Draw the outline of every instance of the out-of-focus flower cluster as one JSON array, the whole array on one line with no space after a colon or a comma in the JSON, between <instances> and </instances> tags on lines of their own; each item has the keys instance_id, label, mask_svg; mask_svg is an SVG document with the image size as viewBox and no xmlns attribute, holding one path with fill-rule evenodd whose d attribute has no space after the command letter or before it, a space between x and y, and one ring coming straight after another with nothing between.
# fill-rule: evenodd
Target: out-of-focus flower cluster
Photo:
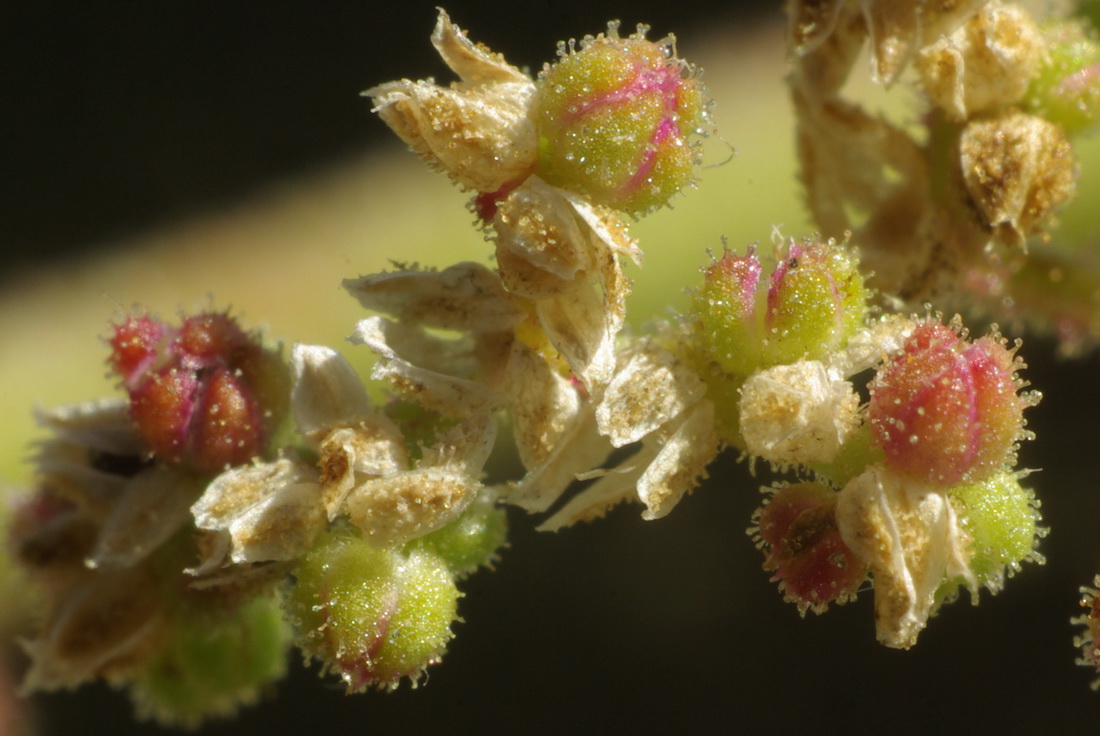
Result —
<instances>
[{"instance_id":1,"label":"out-of-focus flower cluster","mask_svg":"<svg viewBox=\"0 0 1100 736\"><path fill-rule=\"evenodd\" d=\"M1066 353L1094 342L1098 334L1091 285L1100 277L1092 264L1047 238L1060 209L1074 197L1077 171L1071 139L1100 120L1100 43L1085 20L1050 18L1039 24L1022 6L1000 0L974 0L945 4L790 0L788 45L792 53L791 91L797 118L798 149L811 212L824 233L838 238L850 231L861 249L874 289L914 307L933 299L939 306L981 312L1007 324L1027 323L1028 327L1057 334ZM845 84L863 48L870 49L872 79L888 87L901 81L917 89L927 106L903 123L892 123L849 98Z\"/></svg>"}]
</instances>

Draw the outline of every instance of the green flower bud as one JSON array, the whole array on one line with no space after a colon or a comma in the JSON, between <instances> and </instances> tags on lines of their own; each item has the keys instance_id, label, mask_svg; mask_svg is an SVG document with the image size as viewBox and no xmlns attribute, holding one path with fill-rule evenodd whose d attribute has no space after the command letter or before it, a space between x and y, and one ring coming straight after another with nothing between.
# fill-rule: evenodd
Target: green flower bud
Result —
<instances>
[{"instance_id":1,"label":"green flower bud","mask_svg":"<svg viewBox=\"0 0 1100 736\"><path fill-rule=\"evenodd\" d=\"M1045 32L1045 44L1038 71L1032 79L1027 96L1029 111L1061 125L1067 134L1073 135L1094 126L1100 118L1100 44L1087 23L1079 21L1066 21L1055 24Z\"/></svg>"},{"instance_id":2,"label":"green flower bud","mask_svg":"<svg viewBox=\"0 0 1100 736\"><path fill-rule=\"evenodd\" d=\"M181 616L175 623L167 645L132 683L131 694L139 714L165 725L195 728L206 718L232 716L239 706L255 702L263 690L285 675L287 651L292 638L290 626L284 621L277 596L262 595L249 600L233 611L207 615L194 612Z\"/></svg>"},{"instance_id":3,"label":"green flower bud","mask_svg":"<svg viewBox=\"0 0 1100 736\"><path fill-rule=\"evenodd\" d=\"M491 565L500 547L505 544L507 536L507 519L504 510L497 505L494 493L482 492L464 511L456 520L440 529L415 540L409 545L409 551L420 549L435 555L444 561L457 576L469 575L479 567Z\"/></svg>"},{"instance_id":4,"label":"green flower bud","mask_svg":"<svg viewBox=\"0 0 1100 736\"><path fill-rule=\"evenodd\" d=\"M704 284L694 298L693 310L701 325L703 338L713 358L725 371L737 375L746 375L765 367L823 358L846 342L862 325L867 313L867 293L855 259L846 247L831 241L806 241L800 245L792 240L778 258L765 290L761 278L763 269L753 246L748 249L745 256L737 256L727 251L704 271Z\"/></svg>"},{"instance_id":5,"label":"green flower bud","mask_svg":"<svg viewBox=\"0 0 1100 736\"><path fill-rule=\"evenodd\" d=\"M744 256L738 256L727 249L711 266L703 270L704 278L702 288L694 295L693 311L699 320L703 339L711 356L725 371L738 375L748 375L762 365L761 340L757 316L759 285L762 268L754 245L750 245Z\"/></svg>"},{"instance_id":6,"label":"green flower bud","mask_svg":"<svg viewBox=\"0 0 1100 736\"><path fill-rule=\"evenodd\" d=\"M414 683L427 666L438 661L452 635L449 624L455 620L458 595L453 573L445 561L424 549L413 549L406 555L392 548L377 548L347 528L326 534L301 562L294 572L296 580L287 597L286 610L299 629L301 649L323 661L325 669L341 675L351 693L373 687L392 689L407 675Z\"/></svg>"},{"instance_id":7,"label":"green flower bud","mask_svg":"<svg viewBox=\"0 0 1100 736\"><path fill-rule=\"evenodd\" d=\"M979 482L958 486L949 491L952 504L958 514L961 527L970 539L970 569L979 583L996 592L1002 588L1006 574L1010 575L1020 569L1020 564L1026 560L1043 561L1036 551L1037 539L1046 533L1039 525L1038 503L1032 491L1021 486L1017 474L999 472Z\"/></svg>"},{"instance_id":8,"label":"green flower bud","mask_svg":"<svg viewBox=\"0 0 1100 736\"><path fill-rule=\"evenodd\" d=\"M800 359L819 359L841 346L862 326L866 315L866 293L856 260L849 250L832 242L807 241L800 245L791 239L785 256L778 263L772 275L768 292L763 357L771 365L790 363Z\"/></svg>"},{"instance_id":9,"label":"green flower bud","mask_svg":"<svg viewBox=\"0 0 1100 736\"><path fill-rule=\"evenodd\" d=\"M595 202L636 214L666 203L670 197L692 182L699 153L688 139L705 128L707 104L703 86L689 66L675 57L672 42L655 43L645 39L645 26L625 40L617 35L617 24L610 24L608 34L584 38L579 51L561 46L559 61L545 68L538 83L540 105L537 122L539 146L538 175L551 184L589 195Z\"/></svg>"}]
</instances>

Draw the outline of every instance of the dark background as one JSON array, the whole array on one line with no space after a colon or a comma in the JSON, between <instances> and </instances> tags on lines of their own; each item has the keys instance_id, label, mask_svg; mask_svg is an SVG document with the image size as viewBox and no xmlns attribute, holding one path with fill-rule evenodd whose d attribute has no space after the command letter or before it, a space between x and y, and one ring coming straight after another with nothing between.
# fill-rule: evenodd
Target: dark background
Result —
<instances>
[{"instance_id":1,"label":"dark background","mask_svg":"<svg viewBox=\"0 0 1100 736\"><path fill-rule=\"evenodd\" d=\"M479 732L497 733L686 732L723 727L746 733L1055 733L1096 728L1100 695L1089 690L1090 673L1073 665L1078 589L1100 571L1099 455L1092 426L1100 412L1096 359L1056 364L1049 342L1028 341L1029 378L1048 395L1028 416L1040 440L1023 448L1022 465L1043 470L1028 481L1039 489L1051 535L1041 546L1050 561L1044 568L1029 566L999 594L972 608L964 599L944 610L909 653L887 650L874 642L870 592L857 602L802 621L758 568L762 558L743 531L759 498L745 468L724 457L707 485L661 522L641 523L636 506L620 509L604 521L547 536L534 533L528 520L515 515L512 544L494 573L482 572L465 583L456 641L421 689L345 697L338 685L298 666L270 700L204 732L216 734ZM369 147L388 134L357 92L393 77L446 76L427 40L436 13L429 2L372 3L188 2L45 3L0 5L0 237L7 278L16 276L18 264L40 262L192 213L232 203L257 187ZM683 46L702 28L778 15L772 3L670 3L449 3L454 21L515 63L538 68L561 39L601 30L609 18L652 23L655 37L675 30ZM133 724L126 698L103 685L33 699L43 734L161 733L155 726Z\"/></svg>"},{"instance_id":2,"label":"dark background","mask_svg":"<svg viewBox=\"0 0 1100 736\"><path fill-rule=\"evenodd\" d=\"M377 84L402 77L452 79L428 40L437 14L433 2L335 2L148 0L91 3L42 1L37 3L0 3L0 120L0 235L8 263L40 259L234 201L259 185L363 150L390 132L369 113L370 105L358 92ZM683 42L710 25L754 17L779 17L778 5L709 1L690 5L647 2L476 2L464 0L446 5L453 20L514 64L537 70L553 56L558 40L603 31L609 19L621 19L627 32L644 20L658 39L674 29Z\"/></svg>"}]
</instances>

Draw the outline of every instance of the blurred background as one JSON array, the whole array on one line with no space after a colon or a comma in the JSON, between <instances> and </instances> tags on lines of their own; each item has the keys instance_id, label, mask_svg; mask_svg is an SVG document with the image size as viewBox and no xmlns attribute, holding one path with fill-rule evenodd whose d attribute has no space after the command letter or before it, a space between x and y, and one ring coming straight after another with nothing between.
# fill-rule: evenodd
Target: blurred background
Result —
<instances>
[{"instance_id":1,"label":"blurred background","mask_svg":"<svg viewBox=\"0 0 1100 736\"><path fill-rule=\"evenodd\" d=\"M0 443L0 483L16 486L28 480L25 447L37 435L29 409L70 403L111 393L101 339L111 318L135 303L169 317L180 309L225 308L278 339L340 345L362 313L339 287L340 279L384 268L390 258L441 266L490 254L459 191L421 165L371 114L360 90L399 77L450 79L427 39L436 19L433 4L160 1L104 3L46 2L0 6L0 94L5 102L0 150ZM421 688L351 696L298 662L268 700L204 734L483 732L494 733L641 733L730 727L747 733L832 732L1061 732L1094 726L1100 705L1072 645L1079 587L1100 571L1100 468L1090 421L1100 413L1096 357L1057 363L1051 342L1027 340L1028 377L1046 398L1028 417L1039 438L1021 452L1053 533L1041 545L1049 564L1028 567L999 594L972 608L964 598L943 610L911 652L891 651L875 644L870 590L858 602L801 621L759 568L762 557L744 532L765 481L726 456L712 470L712 479L665 520L643 524L635 507L621 508L602 521L551 535L534 533L530 520L514 514L512 542L495 572L481 572L465 583L456 640ZM700 187L635 226L647 255L630 308L636 326L684 302L683 289L695 283L708 250L771 238L773 225L794 236L810 232L795 179L791 119L783 86L782 17L773 3L467 2L446 5L456 23L513 63L537 71L562 39L600 32L609 19L650 23L654 39L675 31L681 55L705 67L719 133L708 140ZM100 685L26 700L35 734L163 734L154 725L134 723L126 696ZM1094 197L1086 185L1072 215L1073 237L1089 238ZM363 368L370 356L346 351Z\"/></svg>"}]
</instances>

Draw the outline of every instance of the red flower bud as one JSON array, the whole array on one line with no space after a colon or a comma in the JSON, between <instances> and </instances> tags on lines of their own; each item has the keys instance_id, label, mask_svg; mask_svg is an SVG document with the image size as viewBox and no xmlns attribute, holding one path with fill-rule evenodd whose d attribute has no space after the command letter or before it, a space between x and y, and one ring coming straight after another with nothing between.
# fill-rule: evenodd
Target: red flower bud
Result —
<instances>
[{"instance_id":1,"label":"red flower bud","mask_svg":"<svg viewBox=\"0 0 1100 736\"><path fill-rule=\"evenodd\" d=\"M857 590L867 575L868 569L843 542L836 524L836 492L818 483L800 483L777 490L766 505L756 513L757 526L754 530L766 554L764 569L775 571L772 581L778 581L785 600L796 604L803 615L808 608L816 613L823 613L830 602L843 603L854 598Z\"/></svg>"},{"instance_id":2,"label":"red flower bud","mask_svg":"<svg viewBox=\"0 0 1100 736\"><path fill-rule=\"evenodd\" d=\"M122 378L130 394L131 416L145 445L154 457L171 462L185 462L200 472L215 473L227 466L241 464L262 453L272 430L285 413L289 376L277 353L265 349L239 327L235 320L223 313L204 313L186 318L177 330L149 317L130 317L118 326L110 342L113 349L110 364Z\"/></svg>"}]
</instances>

